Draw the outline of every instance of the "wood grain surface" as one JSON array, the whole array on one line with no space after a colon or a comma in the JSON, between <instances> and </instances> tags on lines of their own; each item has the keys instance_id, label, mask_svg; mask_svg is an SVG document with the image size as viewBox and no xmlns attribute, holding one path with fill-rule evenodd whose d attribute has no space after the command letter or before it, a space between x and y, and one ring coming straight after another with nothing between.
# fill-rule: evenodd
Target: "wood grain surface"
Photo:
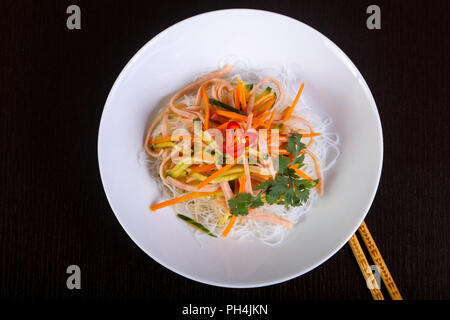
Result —
<instances>
[{"instance_id":1,"label":"wood grain surface","mask_svg":"<svg viewBox=\"0 0 450 320\"><path fill-rule=\"evenodd\" d=\"M137 50L158 33L176 22L196 14L217 9L239 7L266 9L290 16L315 28L336 43L352 60L365 78L375 98L382 122L384 138L384 163L379 189L366 222L404 299L450 299L449 257L449 79L449 1L341 1L335 0L323 1L186 1L179 4L167 1L49 1L2 1L0 5L0 156L0 298L83 300L106 299L169 299L173 301L311 300L315 299L368 300L372 299L348 244L320 267L296 279L276 285L253 289L226 289L201 284L184 278L159 265L136 246L121 227L110 208L102 187L97 163L97 137L100 118L107 95L120 71ZM72 264L80 265L82 272L82 290L66 289L66 267ZM66 9L72 3L81 7L82 30L66 29ZM366 9L372 3L381 7L382 30L368 30Z\"/></svg>"}]
</instances>

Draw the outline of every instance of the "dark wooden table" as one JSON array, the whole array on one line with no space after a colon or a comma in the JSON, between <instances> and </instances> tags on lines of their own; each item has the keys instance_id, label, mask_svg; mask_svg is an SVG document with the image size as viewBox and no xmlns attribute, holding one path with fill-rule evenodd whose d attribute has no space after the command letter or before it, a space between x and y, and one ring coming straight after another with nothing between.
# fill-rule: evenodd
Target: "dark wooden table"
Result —
<instances>
[{"instance_id":1,"label":"dark wooden table","mask_svg":"<svg viewBox=\"0 0 450 320\"><path fill-rule=\"evenodd\" d=\"M176 22L196 14L222 8L249 7L274 11L297 19L315 28L331 39L351 58L365 78L376 100L382 121L385 145L383 171L379 189L366 221L405 299L450 299L449 254L449 70L449 1L337 1L186 1L181 4L165 1L1 1L0 3L0 100L0 179L0 298L63 299L169 299L175 301L229 301L246 300L263 301L329 299L371 300L371 297L348 245L319 267L296 279L276 285L254 289L226 289L201 284L184 278L166 269L151 259L132 242L113 215L102 188L97 161L97 136L100 118L107 95L117 76L133 54L155 35ZM66 267L72 264L80 265L82 272L82 290L66 289ZM67 30L66 25L66 9L72 3L81 7L82 30ZM382 30L368 30L366 9L372 3L381 7Z\"/></svg>"}]
</instances>

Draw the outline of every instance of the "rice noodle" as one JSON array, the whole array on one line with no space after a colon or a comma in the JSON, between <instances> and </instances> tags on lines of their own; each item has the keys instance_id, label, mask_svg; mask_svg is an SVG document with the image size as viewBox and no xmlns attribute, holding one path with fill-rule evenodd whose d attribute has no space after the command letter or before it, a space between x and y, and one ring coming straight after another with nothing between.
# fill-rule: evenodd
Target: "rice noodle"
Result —
<instances>
[{"instance_id":1,"label":"rice noodle","mask_svg":"<svg viewBox=\"0 0 450 320\"><path fill-rule=\"evenodd\" d=\"M223 68L216 72L199 74L192 83L179 91L171 98L166 109L160 113L150 127L146 138L145 149L148 154L141 152L138 158L139 163L149 168L151 173L160 178L162 188L168 199L183 195L185 190L195 191L190 184L191 178L186 179L184 183L170 177L164 177L164 172L170 161L169 152L161 150L157 152L148 148L148 142L153 138L170 134L176 128L192 129L192 119L199 118L204 122L201 112L201 85L209 90L211 98L223 101L225 97L229 105L235 107L231 82L237 78L254 85L249 94L247 127L251 128L256 94L271 84L276 86L277 98L274 106L279 113L292 102L299 85L299 81L292 69L281 66L258 70L254 68L244 59L229 56L224 58L218 65ZM309 197L305 204L299 207L291 207L287 208L283 205L266 205L250 212L248 216L240 218L228 236L234 239L255 239L269 245L279 245L287 236L291 227L297 223L309 211L323 191L323 174L335 164L339 155L339 135L330 131L333 119L318 115L306 102L302 95L292 117L282 125L285 132L322 133L319 136L308 138L306 154L302 171L310 176L319 178L320 184L318 189L312 189ZM228 181L217 184L207 184L201 191L222 189L225 200L214 200L207 198L199 198L176 204L173 209L177 212L192 217L214 233L220 234L226 226L226 219L230 214L227 200L234 196ZM270 173L274 178L276 173L271 156L254 167ZM255 194L253 190L248 161L244 158L244 168L246 180L245 192ZM199 230L195 230L195 237L201 241L209 237ZM283 123L281 114L274 114L273 124Z\"/></svg>"}]
</instances>

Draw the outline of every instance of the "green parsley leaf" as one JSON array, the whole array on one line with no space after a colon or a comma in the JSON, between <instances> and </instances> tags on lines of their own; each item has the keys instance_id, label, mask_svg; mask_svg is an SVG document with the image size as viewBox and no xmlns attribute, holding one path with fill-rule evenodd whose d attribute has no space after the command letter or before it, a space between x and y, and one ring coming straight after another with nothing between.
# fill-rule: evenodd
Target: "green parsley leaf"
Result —
<instances>
[{"instance_id":1,"label":"green parsley leaf","mask_svg":"<svg viewBox=\"0 0 450 320\"><path fill-rule=\"evenodd\" d=\"M297 133L293 133L288 139L286 150L291 153L294 157L293 161L289 158L282 155L278 156L278 172L274 180L270 180L260 183L255 189L263 191L255 197L250 194L242 193L227 201L234 215L247 215L250 208L256 208L265 204L278 204L295 207L300 206L307 202L310 195L310 190L316 186L319 181L318 179L311 181L303 179L299 176L291 166L302 167L304 164L305 155L299 153L307 147L301 141L302 136Z\"/></svg>"},{"instance_id":2,"label":"green parsley leaf","mask_svg":"<svg viewBox=\"0 0 450 320\"><path fill-rule=\"evenodd\" d=\"M286 170L288 167L290 160L289 158L283 156L279 156L278 159L278 170L279 174L284 175Z\"/></svg>"},{"instance_id":3,"label":"green parsley leaf","mask_svg":"<svg viewBox=\"0 0 450 320\"><path fill-rule=\"evenodd\" d=\"M302 165L303 167L303 163L305 156L303 153L302 155L294 159L294 160L291 164L291 165L295 165L298 164L300 168Z\"/></svg>"},{"instance_id":4,"label":"green parsley leaf","mask_svg":"<svg viewBox=\"0 0 450 320\"><path fill-rule=\"evenodd\" d=\"M248 213L249 208L256 208L263 205L264 204L261 199L261 194L255 197L250 194L246 193L239 193L241 194L237 194L234 198L228 200L228 203L233 214L234 215L244 215L242 216L248 215L249 211Z\"/></svg>"},{"instance_id":5,"label":"green parsley leaf","mask_svg":"<svg viewBox=\"0 0 450 320\"><path fill-rule=\"evenodd\" d=\"M310 190L309 189L306 189L302 190L298 190L297 192L298 196L298 200L299 199L301 203L305 203L308 199L310 194Z\"/></svg>"},{"instance_id":6,"label":"green parsley leaf","mask_svg":"<svg viewBox=\"0 0 450 320\"><path fill-rule=\"evenodd\" d=\"M266 195L266 200L268 204L275 204L280 198L280 196L275 194L271 194L269 193L267 194Z\"/></svg>"},{"instance_id":7,"label":"green parsley leaf","mask_svg":"<svg viewBox=\"0 0 450 320\"><path fill-rule=\"evenodd\" d=\"M301 134L296 133L292 133L292 134L288 139L288 143L286 149L286 150L294 155L294 158L296 158L300 152L302 150L306 148L306 145L301 142Z\"/></svg>"},{"instance_id":8,"label":"green parsley leaf","mask_svg":"<svg viewBox=\"0 0 450 320\"><path fill-rule=\"evenodd\" d=\"M263 192L267 190L272 184L272 180L267 180L269 181L266 181L262 183L261 182L258 186L257 185L255 189L258 190L260 189L264 191Z\"/></svg>"}]
</instances>

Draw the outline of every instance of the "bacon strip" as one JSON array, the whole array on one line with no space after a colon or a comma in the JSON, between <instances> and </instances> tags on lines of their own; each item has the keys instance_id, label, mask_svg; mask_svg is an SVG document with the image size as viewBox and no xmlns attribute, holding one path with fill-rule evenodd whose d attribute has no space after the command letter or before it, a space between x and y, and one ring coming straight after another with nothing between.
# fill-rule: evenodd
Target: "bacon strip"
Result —
<instances>
[{"instance_id":1,"label":"bacon strip","mask_svg":"<svg viewBox=\"0 0 450 320\"><path fill-rule=\"evenodd\" d=\"M293 227L293 223L288 220L282 218L275 215L255 210L250 210L251 212L244 218L262 221L266 222L280 225L286 228L290 229Z\"/></svg>"},{"instance_id":2,"label":"bacon strip","mask_svg":"<svg viewBox=\"0 0 450 320\"><path fill-rule=\"evenodd\" d=\"M152 133L157 124L160 122L165 112L159 114L151 125L147 133L146 139L145 140L144 147L146 151L149 155L154 157L158 157L162 155L163 151L162 149L158 152L152 151L149 145L149 141L150 141L152 137Z\"/></svg>"},{"instance_id":3,"label":"bacon strip","mask_svg":"<svg viewBox=\"0 0 450 320\"><path fill-rule=\"evenodd\" d=\"M189 113L175 108L175 102L185 95L189 94L198 89L205 82L214 78L218 78L222 77L231 71L233 67L230 65L221 70L208 74L194 82L185 87L179 91L170 99L169 103L169 107L171 111L182 116L194 119L196 117L193 114L189 115ZM199 103L196 104L199 105Z\"/></svg>"}]
</instances>

